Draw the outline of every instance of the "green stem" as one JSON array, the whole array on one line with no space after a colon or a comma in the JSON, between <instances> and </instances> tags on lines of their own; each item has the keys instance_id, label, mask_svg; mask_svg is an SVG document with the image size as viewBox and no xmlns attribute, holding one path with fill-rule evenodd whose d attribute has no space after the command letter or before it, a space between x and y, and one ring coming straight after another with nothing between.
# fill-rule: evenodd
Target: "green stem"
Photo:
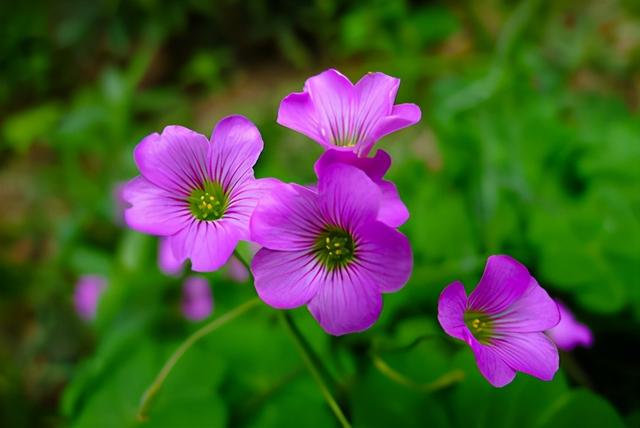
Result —
<instances>
[{"instance_id":1,"label":"green stem","mask_svg":"<svg viewBox=\"0 0 640 428\"><path fill-rule=\"evenodd\" d=\"M279 312L285 326L293 339L304 362L320 389L327 403L343 428L351 428L350 424L336 400L333 396L326 382L326 376L323 376L323 367L319 359L302 334L295 324L290 314L284 310Z\"/></svg>"},{"instance_id":2,"label":"green stem","mask_svg":"<svg viewBox=\"0 0 640 428\"><path fill-rule=\"evenodd\" d=\"M142 396L137 416L139 420L144 421L147 417L147 412L152 401L159 391L163 384L175 365L185 353L189 349L202 338L220 327L244 314L261 303L261 299L255 298L238 306L220 317L213 320L190 335L174 352L164 365L153 382L147 389Z\"/></svg>"},{"instance_id":3,"label":"green stem","mask_svg":"<svg viewBox=\"0 0 640 428\"><path fill-rule=\"evenodd\" d=\"M239 250L235 249L233 254L242 264L247 270L251 275L251 269L250 265L241 255L238 251Z\"/></svg>"},{"instance_id":4,"label":"green stem","mask_svg":"<svg viewBox=\"0 0 640 428\"><path fill-rule=\"evenodd\" d=\"M433 392L438 391L460 381L464 378L464 373L462 370L456 369L446 373L430 383L418 383L407 377L390 366L375 352L371 350L370 354L374 365L379 372L391 380L397 383L418 391L430 393Z\"/></svg>"}]
</instances>

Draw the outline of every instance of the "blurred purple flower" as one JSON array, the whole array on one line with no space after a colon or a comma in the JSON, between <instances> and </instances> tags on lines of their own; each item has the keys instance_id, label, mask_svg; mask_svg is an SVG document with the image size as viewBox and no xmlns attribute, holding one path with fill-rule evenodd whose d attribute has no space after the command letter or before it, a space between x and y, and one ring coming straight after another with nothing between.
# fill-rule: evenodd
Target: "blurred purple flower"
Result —
<instances>
[{"instance_id":1,"label":"blurred purple flower","mask_svg":"<svg viewBox=\"0 0 640 428\"><path fill-rule=\"evenodd\" d=\"M523 265L509 256L490 256L482 277L476 289L467 297L464 287L460 282L451 283L440 295L438 307L438 319L446 333L467 343L474 353L478 367L483 376L494 386L501 387L511 382L519 371L547 381L551 380L558 369L559 361L557 347L543 332L558 324L560 316L558 307Z\"/></svg>"},{"instance_id":2,"label":"blurred purple flower","mask_svg":"<svg viewBox=\"0 0 640 428\"><path fill-rule=\"evenodd\" d=\"M376 142L386 135L417 123L421 117L421 111L416 104L394 104L400 80L379 72L366 74L354 86L347 77L336 70L330 69L308 79L305 84L303 92L291 94L284 98L280 105L277 123L301 133L316 141L326 148L336 148L340 150L354 151L360 156L366 156Z\"/></svg>"},{"instance_id":3,"label":"blurred purple flower","mask_svg":"<svg viewBox=\"0 0 640 428\"><path fill-rule=\"evenodd\" d=\"M199 321L208 317L213 312L213 297L207 280L201 277L192 276L185 279L183 286L182 311L184 316L191 321Z\"/></svg>"},{"instance_id":4,"label":"blurred purple flower","mask_svg":"<svg viewBox=\"0 0 640 428\"><path fill-rule=\"evenodd\" d=\"M307 305L312 315L329 334L338 335L365 330L376 322L382 307L382 293L397 291L404 286L412 271L412 254L408 239L399 232L376 219L382 198L379 187L362 171L350 165L337 164L326 167L320 176L317 191L295 184L277 183L260 201L251 220L252 239L264 247L255 255L252 264L256 289L261 299L275 308L286 309Z\"/></svg>"},{"instance_id":5,"label":"blurred purple flower","mask_svg":"<svg viewBox=\"0 0 640 428\"><path fill-rule=\"evenodd\" d=\"M166 237L176 260L182 263L189 257L193 271L214 271L227 261L239 241L249 238L248 222L261 192L261 181L254 179L253 167L263 147L262 139L256 127L247 119L241 116L229 116L217 124L209 141L202 135L181 126L167 126L161 134L154 133L143 139L135 148L134 157L141 175L128 182L122 196L132 206L125 211L125 218L129 227L142 232Z\"/></svg>"},{"instance_id":6,"label":"blurred purple flower","mask_svg":"<svg viewBox=\"0 0 640 428\"><path fill-rule=\"evenodd\" d=\"M345 164L354 166L366 173L369 178L379 187L382 195L381 203L377 218L380 221L392 227L398 227L405 223L409 217L409 213L407 208L401 200L397 189L394 183L382 179L391 166L391 157L384 151L378 150L373 158L365 157L358 157L354 152L346 152L334 150L327 150L317 161L314 168L318 177L322 175L326 169L337 163Z\"/></svg>"},{"instance_id":7,"label":"blurred purple flower","mask_svg":"<svg viewBox=\"0 0 640 428\"><path fill-rule=\"evenodd\" d=\"M591 330L584 324L577 321L570 310L561 302L556 300L558 306L560 311L560 322L554 327L546 331L547 335L552 339L559 349L566 351L570 351L578 346L591 347L593 343L593 338Z\"/></svg>"},{"instance_id":8,"label":"blurred purple flower","mask_svg":"<svg viewBox=\"0 0 640 428\"><path fill-rule=\"evenodd\" d=\"M76 285L73 298L75 310L83 320L88 321L95 319L99 299L105 288L107 283L105 277L94 275L86 275L80 277Z\"/></svg>"}]
</instances>

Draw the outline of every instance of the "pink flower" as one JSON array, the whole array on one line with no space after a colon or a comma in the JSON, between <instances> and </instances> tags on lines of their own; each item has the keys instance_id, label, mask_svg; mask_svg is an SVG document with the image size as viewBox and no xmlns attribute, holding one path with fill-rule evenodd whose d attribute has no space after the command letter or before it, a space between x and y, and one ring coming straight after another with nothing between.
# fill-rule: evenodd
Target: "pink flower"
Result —
<instances>
[{"instance_id":1,"label":"pink flower","mask_svg":"<svg viewBox=\"0 0 640 428\"><path fill-rule=\"evenodd\" d=\"M366 156L377 141L386 135L417 123L421 117L420 108L414 104L394 104L400 80L379 72L366 74L354 86L347 77L336 70L330 69L308 79L305 84L303 92L291 94L284 98L279 109L277 122L282 125L305 135L327 148L357 152L361 156Z\"/></svg>"},{"instance_id":2,"label":"pink flower","mask_svg":"<svg viewBox=\"0 0 640 428\"><path fill-rule=\"evenodd\" d=\"M402 288L409 278L412 268L412 256L409 240L395 229L377 219L382 199L380 188L362 170L350 165L338 163L321 170L317 191L295 184L277 183L260 201L251 220L251 231L253 239L262 246L251 263L259 298L275 308L286 309L307 305L311 313L325 331L336 336L365 330L375 323L382 309L382 293L395 292Z\"/></svg>"},{"instance_id":3,"label":"pink flower","mask_svg":"<svg viewBox=\"0 0 640 428\"><path fill-rule=\"evenodd\" d=\"M569 309L563 304L556 300L558 306L560 311L560 322L554 327L546 331L547 335L552 339L559 349L566 351L570 351L578 346L591 347L593 343L593 337L590 329L584 324L577 321Z\"/></svg>"},{"instance_id":4,"label":"pink flower","mask_svg":"<svg viewBox=\"0 0 640 428\"><path fill-rule=\"evenodd\" d=\"M182 310L185 317L192 321L199 321L210 316L213 310L213 297L207 280L203 278L195 276L190 276L184 282L183 287Z\"/></svg>"},{"instance_id":5,"label":"pink flower","mask_svg":"<svg viewBox=\"0 0 640 428\"><path fill-rule=\"evenodd\" d=\"M446 333L467 343L473 351L480 372L493 386L502 387L513 380L517 371L529 374L540 379L548 381L552 379L559 366L558 352L553 342L543 332L553 327L561 320L558 307L522 264L507 256L491 256L488 260L484 273L476 289L467 297L464 287L460 282L454 282L443 291L439 299L438 308L438 319Z\"/></svg>"},{"instance_id":6,"label":"pink flower","mask_svg":"<svg viewBox=\"0 0 640 428\"><path fill-rule=\"evenodd\" d=\"M123 192L124 199L131 205L125 212L125 219L129 227L142 232L166 237L175 259L181 263L189 257L193 271L214 271L228 260L238 242L249 238L249 219L261 194L260 181L255 179L252 168L262 150L263 143L257 128L243 116L230 116L220 121L215 128L210 140L195 132L181 126L169 126L160 134L152 134L141 141L135 149L134 156L141 175L128 182Z\"/></svg>"},{"instance_id":7,"label":"pink flower","mask_svg":"<svg viewBox=\"0 0 640 428\"><path fill-rule=\"evenodd\" d=\"M98 305L100 297L106 287L106 279L103 277L95 275L87 275L80 277L76 285L75 291L73 296L75 309L78 314L83 320L88 321L95 319Z\"/></svg>"}]
</instances>

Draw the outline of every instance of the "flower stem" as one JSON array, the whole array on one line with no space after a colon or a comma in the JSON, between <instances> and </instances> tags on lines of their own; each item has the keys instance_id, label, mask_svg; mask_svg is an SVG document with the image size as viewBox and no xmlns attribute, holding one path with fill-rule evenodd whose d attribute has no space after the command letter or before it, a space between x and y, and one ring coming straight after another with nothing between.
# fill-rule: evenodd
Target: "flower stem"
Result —
<instances>
[{"instance_id":1,"label":"flower stem","mask_svg":"<svg viewBox=\"0 0 640 428\"><path fill-rule=\"evenodd\" d=\"M168 376L176 364L185 353L189 349L202 338L220 327L242 315L258 305L262 300L255 298L240 305L218 318L211 321L190 335L174 352L164 365L153 382L144 393L141 399L137 417L141 421L146 420L148 411L153 399L157 394Z\"/></svg>"},{"instance_id":2,"label":"flower stem","mask_svg":"<svg viewBox=\"0 0 640 428\"><path fill-rule=\"evenodd\" d=\"M351 428L351 425L328 387L326 379L327 378L326 371L319 359L302 334L294 322L290 314L285 311L279 311L284 324L294 341L303 360L309 371L318 385L327 403L343 428Z\"/></svg>"},{"instance_id":3,"label":"flower stem","mask_svg":"<svg viewBox=\"0 0 640 428\"><path fill-rule=\"evenodd\" d=\"M246 261L238 251L236 248L233 253L233 254L238 260L247 270L249 273L250 275L251 273L251 268L249 262Z\"/></svg>"},{"instance_id":4,"label":"flower stem","mask_svg":"<svg viewBox=\"0 0 640 428\"><path fill-rule=\"evenodd\" d=\"M444 374L432 382L426 383L418 383L407 377L401 373L389 366L384 359L374 351L371 351L370 354L374 365L379 372L391 380L406 387L423 392L430 393L435 392L450 386L460 381L464 378L464 372L458 368Z\"/></svg>"}]
</instances>

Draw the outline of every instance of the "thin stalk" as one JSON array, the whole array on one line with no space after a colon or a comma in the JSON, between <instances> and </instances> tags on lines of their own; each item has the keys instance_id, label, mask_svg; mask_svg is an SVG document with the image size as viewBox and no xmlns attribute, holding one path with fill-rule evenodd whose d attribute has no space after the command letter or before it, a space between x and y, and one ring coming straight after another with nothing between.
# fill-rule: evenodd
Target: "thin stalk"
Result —
<instances>
[{"instance_id":1,"label":"thin stalk","mask_svg":"<svg viewBox=\"0 0 640 428\"><path fill-rule=\"evenodd\" d=\"M391 380L397 383L412 389L427 393L432 393L444 389L464 379L464 371L457 369L453 370L444 374L432 382L426 383L418 383L407 377L387 364L381 356L372 351L370 354L374 365L379 372Z\"/></svg>"},{"instance_id":2,"label":"thin stalk","mask_svg":"<svg viewBox=\"0 0 640 428\"><path fill-rule=\"evenodd\" d=\"M331 392L323 375L323 367L317 356L295 324L290 314L285 311L278 311L281 317L285 326L293 339L304 362L317 384L327 403L343 428L351 428L351 425Z\"/></svg>"},{"instance_id":3,"label":"thin stalk","mask_svg":"<svg viewBox=\"0 0 640 428\"><path fill-rule=\"evenodd\" d=\"M233 254L242 264L245 267L251 276L251 269L250 265L241 255L238 251L239 250L235 249Z\"/></svg>"},{"instance_id":4,"label":"thin stalk","mask_svg":"<svg viewBox=\"0 0 640 428\"><path fill-rule=\"evenodd\" d=\"M164 365L153 382L144 393L141 399L137 417L142 421L146 420L149 407L168 376L176 364L185 353L189 349L202 338L220 327L242 315L258 305L262 300L255 298L236 307L222 316L211 321L190 335L174 352Z\"/></svg>"}]
</instances>

